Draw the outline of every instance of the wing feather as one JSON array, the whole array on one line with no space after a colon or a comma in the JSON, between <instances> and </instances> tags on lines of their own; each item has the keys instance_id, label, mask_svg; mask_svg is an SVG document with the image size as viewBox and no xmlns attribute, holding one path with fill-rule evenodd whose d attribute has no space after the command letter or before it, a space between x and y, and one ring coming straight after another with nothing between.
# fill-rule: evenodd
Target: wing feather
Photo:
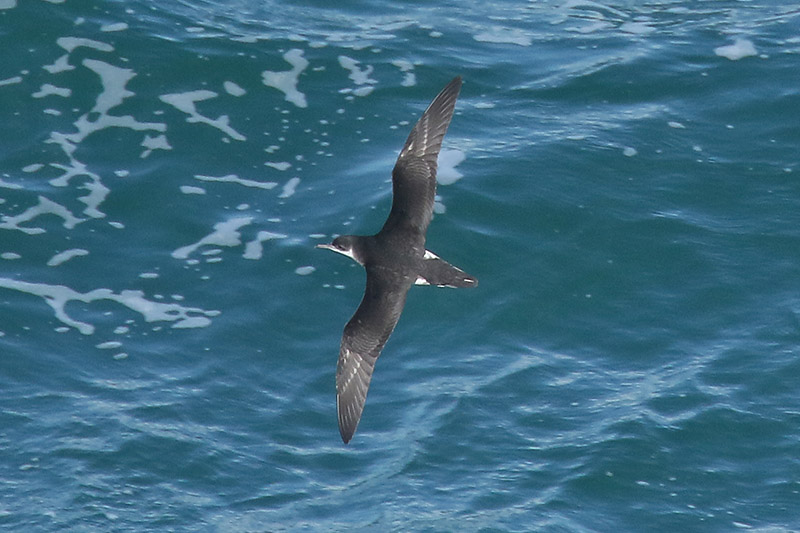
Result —
<instances>
[{"instance_id":1,"label":"wing feather","mask_svg":"<svg viewBox=\"0 0 800 533\"><path fill-rule=\"evenodd\" d=\"M336 374L337 394L337 410L340 433L344 442L348 443L355 432L361 417L376 361L398 321L404 306L407 292L413 282L404 280L400 282L390 276L385 276L378 268L367 268L367 279L365 293L361 303L353 316L344 328Z\"/></svg>"},{"instance_id":2,"label":"wing feather","mask_svg":"<svg viewBox=\"0 0 800 533\"><path fill-rule=\"evenodd\" d=\"M436 185L437 162L443 139L453 116L455 104L461 88L462 81L460 76L455 78L437 95L416 124L409 135L392 172L393 190L393 202L391 211L381 232L386 233L399 228L409 228L424 235L432 217Z\"/></svg>"}]
</instances>

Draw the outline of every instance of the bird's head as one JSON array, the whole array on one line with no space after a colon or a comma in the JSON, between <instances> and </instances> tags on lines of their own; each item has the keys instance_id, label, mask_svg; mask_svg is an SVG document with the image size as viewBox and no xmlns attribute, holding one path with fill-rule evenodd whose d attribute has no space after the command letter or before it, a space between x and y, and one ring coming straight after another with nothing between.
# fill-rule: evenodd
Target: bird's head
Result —
<instances>
[{"instance_id":1,"label":"bird's head","mask_svg":"<svg viewBox=\"0 0 800 533\"><path fill-rule=\"evenodd\" d=\"M335 238L330 244L324 243L315 245L317 248L328 249L346 256L361 264L364 264L357 255L358 245L358 237L350 235L344 235Z\"/></svg>"}]
</instances>

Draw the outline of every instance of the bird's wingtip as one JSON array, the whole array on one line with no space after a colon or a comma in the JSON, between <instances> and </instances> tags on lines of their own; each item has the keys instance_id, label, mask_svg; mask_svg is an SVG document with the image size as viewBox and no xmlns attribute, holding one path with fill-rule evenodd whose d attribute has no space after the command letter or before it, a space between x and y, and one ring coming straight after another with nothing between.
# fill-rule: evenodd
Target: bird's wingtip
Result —
<instances>
[{"instance_id":1,"label":"bird's wingtip","mask_svg":"<svg viewBox=\"0 0 800 533\"><path fill-rule=\"evenodd\" d=\"M355 432L355 428L346 427L345 425L340 424L339 427L340 433L342 440L345 445L349 444Z\"/></svg>"},{"instance_id":2,"label":"bird's wingtip","mask_svg":"<svg viewBox=\"0 0 800 533\"><path fill-rule=\"evenodd\" d=\"M456 88L456 90L460 92L461 87L463 82L462 76L461 75L457 75L450 81L442 92L445 92L446 89L451 88Z\"/></svg>"}]
</instances>

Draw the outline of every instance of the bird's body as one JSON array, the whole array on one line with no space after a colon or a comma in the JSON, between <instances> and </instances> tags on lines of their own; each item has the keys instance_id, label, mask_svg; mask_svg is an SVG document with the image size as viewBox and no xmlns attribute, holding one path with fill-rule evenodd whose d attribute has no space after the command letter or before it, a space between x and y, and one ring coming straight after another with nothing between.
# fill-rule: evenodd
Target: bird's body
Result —
<instances>
[{"instance_id":1,"label":"bird's body","mask_svg":"<svg viewBox=\"0 0 800 533\"><path fill-rule=\"evenodd\" d=\"M452 117L456 99L461 88L461 78L457 77L448 84L433 101L412 130L402 150L392 173L393 191L392 209L382 229L375 236L338 236L331 244L317 245L350 257L363 266L367 274L365 294L360 305L344 329L337 368L337 408L340 432L344 443L349 442L359 422L376 360L396 325L404 306L408 290L415 284L457 287L472 287L477 285L477 280L425 249L427 229L432 217L436 185L437 160L443 138Z\"/></svg>"}]
</instances>

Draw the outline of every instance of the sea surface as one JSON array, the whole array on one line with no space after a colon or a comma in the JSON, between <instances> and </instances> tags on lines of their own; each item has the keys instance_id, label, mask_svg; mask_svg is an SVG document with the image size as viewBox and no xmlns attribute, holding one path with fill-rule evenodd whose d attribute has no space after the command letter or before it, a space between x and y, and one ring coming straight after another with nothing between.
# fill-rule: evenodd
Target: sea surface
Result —
<instances>
[{"instance_id":1,"label":"sea surface","mask_svg":"<svg viewBox=\"0 0 800 533\"><path fill-rule=\"evenodd\" d=\"M800 3L772 1L390 1L0 0L0 530L129 532L404 531L445 532L800 532ZM314 247L340 234L377 232L391 207L391 167L411 127L437 92L457 74L465 80L440 160L440 185L427 248L480 279L477 289L412 288L402 318L377 365L364 414L352 443L343 445L337 429L334 377L342 329L362 298L364 269L343 257Z\"/></svg>"}]
</instances>

